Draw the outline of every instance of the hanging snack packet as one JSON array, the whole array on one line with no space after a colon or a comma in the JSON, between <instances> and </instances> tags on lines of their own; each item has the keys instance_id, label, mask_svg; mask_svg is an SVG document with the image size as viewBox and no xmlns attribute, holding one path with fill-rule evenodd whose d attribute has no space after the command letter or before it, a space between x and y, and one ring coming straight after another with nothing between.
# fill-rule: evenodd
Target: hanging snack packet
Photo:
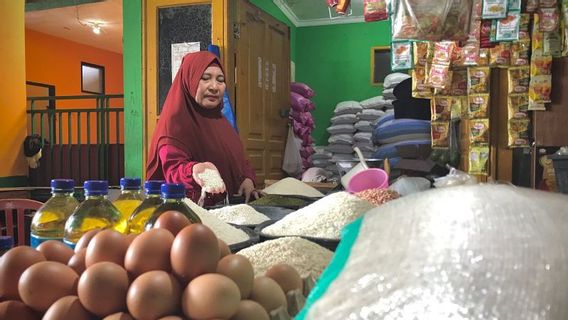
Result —
<instances>
[{"instance_id":1,"label":"hanging snack packet","mask_svg":"<svg viewBox=\"0 0 568 320\"><path fill-rule=\"evenodd\" d=\"M551 75L552 73L552 56L548 55L544 55L536 54L532 57L530 68L530 76L545 75Z\"/></svg>"},{"instance_id":2,"label":"hanging snack packet","mask_svg":"<svg viewBox=\"0 0 568 320\"><path fill-rule=\"evenodd\" d=\"M503 42L490 49L490 66L499 67L504 67L509 66L510 62L510 43Z\"/></svg>"},{"instance_id":3,"label":"hanging snack packet","mask_svg":"<svg viewBox=\"0 0 568 320\"><path fill-rule=\"evenodd\" d=\"M528 117L528 107L529 103L528 94L512 94L508 96L508 119L522 119Z\"/></svg>"},{"instance_id":4,"label":"hanging snack packet","mask_svg":"<svg viewBox=\"0 0 568 320\"><path fill-rule=\"evenodd\" d=\"M482 17L484 19L498 19L505 18L507 11L507 0L483 0Z\"/></svg>"},{"instance_id":5,"label":"hanging snack packet","mask_svg":"<svg viewBox=\"0 0 568 320\"><path fill-rule=\"evenodd\" d=\"M330 8L333 8L338 5L338 0L327 0L327 3Z\"/></svg>"},{"instance_id":6,"label":"hanging snack packet","mask_svg":"<svg viewBox=\"0 0 568 320\"><path fill-rule=\"evenodd\" d=\"M422 41L418 42L413 42L413 50L414 66L426 66L427 62L428 64L432 58L433 54L433 47L432 42Z\"/></svg>"},{"instance_id":7,"label":"hanging snack packet","mask_svg":"<svg viewBox=\"0 0 568 320\"><path fill-rule=\"evenodd\" d=\"M417 98L432 98L432 93L431 89L426 83L427 75L427 71L426 67L415 67L412 71L412 97Z\"/></svg>"},{"instance_id":8,"label":"hanging snack packet","mask_svg":"<svg viewBox=\"0 0 568 320\"><path fill-rule=\"evenodd\" d=\"M452 4L452 1L442 0L420 1L401 0L392 2L392 40L431 40L433 41L440 40L444 22Z\"/></svg>"},{"instance_id":9,"label":"hanging snack packet","mask_svg":"<svg viewBox=\"0 0 568 320\"><path fill-rule=\"evenodd\" d=\"M519 39L519 33L521 16L520 12L516 12L512 11L514 12L510 12L506 18L498 20L496 24L496 41L513 41Z\"/></svg>"},{"instance_id":10,"label":"hanging snack packet","mask_svg":"<svg viewBox=\"0 0 568 320\"><path fill-rule=\"evenodd\" d=\"M447 15L443 23L442 34L442 39L458 40L459 41L467 39L470 23L470 19L472 15L472 11L473 0L451 0L451 5Z\"/></svg>"},{"instance_id":11,"label":"hanging snack packet","mask_svg":"<svg viewBox=\"0 0 568 320\"><path fill-rule=\"evenodd\" d=\"M547 8L556 7L557 5L557 0L539 0L539 8Z\"/></svg>"},{"instance_id":12,"label":"hanging snack packet","mask_svg":"<svg viewBox=\"0 0 568 320\"><path fill-rule=\"evenodd\" d=\"M490 98L489 94L473 94L468 96L468 118L472 119L476 119L487 118L489 115L489 108Z\"/></svg>"},{"instance_id":13,"label":"hanging snack packet","mask_svg":"<svg viewBox=\"0 0 568 320\"><path fill-rule=\"evenodd\" d=\"M543 52L546 54L556 58L562 56L562 37L559 31L555 30L556 31L544 33L543 46Z\"/></svg>"},{"instance_id":14,"label":"hanging snack packet","mask_svg":"<svg viewBox=\"0 0 568 320\"><path fill-rule=\"evenodd\" d=\"M509 0L508 7L508 11L521 11L521 0Z\"/></svg>"},{"instance_id":15,"label":"hanging snack packet","mask_svg":"<svg viewBox=\"0 0 568 320\"><path fill-rule=\"evenodd\" d=\"M536 11L538 9L539 1L540 0L527 0L526 8L526 12L527 12L531 13Z\"/></svg>"},{"instance_id":16,"label":"hanging snack packet","mask_svg":"<svg viewBox=\"0 0 568 320\"><path fill-rule=\"evenodd\" d=\"M530 128L530 119L527 118L523 119L510 119L508 122L508 147L529 147L530 145L529 126Z\"/></svg>"},{"instance_id":17,"label":"hanging snack packet","mask_svg":"<svg viewBox=\"0 0 568 320\"><path fill-rule=\"evenodd\" d=\"M527 93L529 88L530 80L530 74L529 67L516 67L508 69L508 93Z\"/></svg>"},{"instance_id":18,"label":"hanging snack packet","mask_svg":"<svg viewBox=\"0 0 568 320\"><path fill-rule=\"evenodd\" d=\"M451 60L451 64L452 68L457 68L464 67L465 58L463 52L463 48L456 45L456 46L453 51Z\"/></svg>"},{"instance_id":19,"label":"hanging snack packet","mask_svg":"<svg viewBox=\"0 0 568 320\"><path fill-rule=\"evenodd\" d=\"M472 20L471 24L470 25L470 30L468 36L468 40L466 41L473 41L478 42L480 41L481 33L481 27L482 23L481 20Z\"/></svg>"},{"instance_id":20,"label":"hanging snack packet","mask_svg":"<svg viewBox=\"0 0 568 320\"><path fill-rule=\"evenodd\" d=\"M489 147L481 147L477 146L475 147L470 147L468 161L469 159L469 163L468 174L477 175L488 175L489 151Z\"/></svg>"},{"instance_id":21,"label":"hanging snack packet","mask_svg":"<svg viewBox=\"0 0 568 320\"><path fill-rule=\"evenodd\" d=\"M489 59L490 53L489 48L480 48L479 50L479 54L478 58L477 65L481 67L489 66Z\"/></svg>"},{"instance_id":22,"label":"hanging snack packet","mask_svg":"<svg viewBox=\"0 0 568 320\"><path fill-rule=\"evenodd\" d=\"M479 58L479 54L480 50L479 46L479 42L474 41L470 41L466 43L462 49L463 63L464 66L472 66L477 65Z\"/></svg>"},{"instance_id":23,"label":"hanging snack packet","mask_svg":"<svg viewBox=\"0 0 568 320\"><path fill-rule=\"evenodd\" d=\"M531 15L527 13L522 13L520 18L519 33L519 40L530 40L530 36L529 32L530 22Z\"/></svg>"},{"instance_id":24,"label":"hanging snack packet","mask_svg":"<svg viewBox=\"0 0 568 320\"><path fill-rule=\"evenodd\" d=\"M542 52L543 48L544 34L540 30L540 19L538 14L533 14L532 38L531 40L532 50L532 54L534 55L538 52Z\"/></svg>"},{"instance_id":25,"label":"hanging snack packet","mask_svg":"<svg viewBox=\"0 0 568 320\"><path fill-rule=\"evenodd\" d=\"M454 70L452 74L452 80L451 84L450 95L455 96L462 96L467 94L467 86L468 82L467 73L467 69L462 69L460 70Z\"/></svg>"},{"instance_id":26,"label":"hanging snack packet","mask_svg":"<svg viewBox=\"0 0 568 320\"><path fill-rule=\"evenodd\" d=\"M539 8L539 16L540 22L539 27L541 32L552 32L558 29L560 19L560 15L557 7L553 7L551 8Z\"/></svg>"},{"instance_id":27,"label":"hanging snack packet","mask_svg":"<svg viewBox=\"0 0 568 320\"><path fill-rule=\"evenodd\" d=\"M344 15L347 14L347 10L349 9L350 3L351 0L338 0L338 3L335 7L336 13L340 15Z\"/></svg>"},{"instance_id":28,"label":"hanging snack packet","mask_svg":"<svg viewBox=\"0 0 568 320\"><path fill-rule=\"evenodd\" d=\"M492 21L490 20L484 20L481 22L480 35L480 47L483 48L490 48L494 46L495 44L491 41L491 37Z\"/></svg>"},{"instance_id":29,"label":"hanging snack packet","mask_svg":"<svg viewBox=\"0 0 568 320\"><path fill-rule=\"evenodd\" d=\"M449 66L451 63L453 52L456 46L456 43L452 41L444 41L440 42L434 42L434 54L432 62L434 64L445 65Z\"/></svg>"},{"instance_id":30,"label":"hanging snack packet","mask_svg":"<svg viewBox=\"0 0 568 320\"><path fill-rule=\"evenodd\" d=\"M511 57L510 62L511 66L526 66L529 64L530 54L530 40L519 40L521 41L516 41L511 44Z\"/></svg>"},{"instance_id":31,"label":"hanging snack packet","mask_svg":"<svg viewBox=\"0 0 568 320\"><path fill-rule=\"evenodd\" d=\"M468 109L464 106L467 106L467 96L454 96L453 98L452 96L451 113L451 118L452 120L461 119L463 114L463 109Z\"/></svg>"},{"instance_id":32,"label":"hanging snack packet","mask_svg":"<svg viewBox=\"0 0 568 320\"><path fill-rule=\"evenodd\" d=\"M433 149L448 148L449 146L449 136L450 138L449 131L450 123L446 121L435 121L431 123L432 147Z\"/></svg>"},{"instance_id":33,"label":"hanging snack packet","mask_svg":"<svg viewBox=\"0 0 568 320\"><path fill-rule=\"evenodd\" d=\"M552 75L538 75L536 76L532 76L529 87L529 101L530 101L542 104L543 103L551 103L550 97L552 85Z\"/></svg>"},{"instance_id":34,"label":"hanging snack packet","mask_svg":"<svg viewBox=\"0 0 568 320\"><path fill-rule=\"evenodd\" d=\"M450 96L436 96L431 99L431 121L448 121L451 119L451 115L452 97Z\"/></svg>"},{"instance_id":35,"label":"hanging snack packet","mask_svg":"<svg viewBox=\"0 0 568 320\"><path fill-rule=\"evenodd\" d=\"M388 15L387 4L385 0L363 0L364 12L364 19L366 22L379 21L388 20Z\"/></svg>"},{"instance_id":36,"label":"hanging snack packet","mask_svg":"<svg viewBox=\"0 0 568 320\"><path fill-rule=\"evenodd\" d=\"M448 83L451 83L451 78L449 69L449 65L444 65L432 64L429 71L427 83L429 87L440 89L445 89Z\"/></svg>"},{"instance_id":37,"label":"hanging snack packet","mask_svg":"<svg viewBox=\"0 0 568 320\"><path fill-rule=\"evenodd\" d=\"M489 93L489 87L490 67L473 67L468 69L468 94L485 93Z\"/></svg>"},{"instance_id":38,"label":"hanging snack packet","mask_svg":"<svg viewBox=\"0 0 568 320\"><path fill-rule=\"evenodd\" d=\"M489 129L489 119L473 119L469 121L470 143L476 145L488 145L490 140Z\"/></svg>"},{"instance_id":39,"label":"hanging snack packet","mask_svg":"<svg viewBox=\"0 0 568 320\"><path fill-rule=\"evenodd\" d=\"M392 42L391 47L392 45L391 52L391 67L392 71L408 70L412 68L412 45L410 41L404 41L402 42Z\"/></svg>"}]
</instances>

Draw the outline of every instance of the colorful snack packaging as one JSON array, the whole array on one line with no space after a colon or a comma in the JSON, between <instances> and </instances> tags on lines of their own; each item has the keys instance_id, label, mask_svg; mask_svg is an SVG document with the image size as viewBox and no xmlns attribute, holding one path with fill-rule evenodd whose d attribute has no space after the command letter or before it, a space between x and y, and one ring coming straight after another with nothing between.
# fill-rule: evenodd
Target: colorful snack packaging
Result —
<instances>
[{"instance_id":1,"label":"colorful snack packaging","mask_svg":"<svg viewBox=\"0 0 568 320\"><path fill-rule=\"evenodd\" d=\"M553 57L562 57L562 46L563 48L561 32L557 31L550 32L544 33L543 46L543 52L545 55L549 55Z\"/></svg>"},{"instance_id":2,"label":"colorful snack packaging","mask_svg":"<svg viewBox=\"0 0 568 320\"><path fill-rule=\"evenodd\" d=\"M408 70L412 68L412 45L410 41L402 41L400 42L392 42L391 47L392 45L391 52L391 67L392 71Z\"/></svg>"},{"instance_id":3,"label":"colorful snack packaging","mask_svg":"<svg viewBox=\"0 0 568 320\"><path fill-rule=\"evenodd\" d=\"M467 94L467 88L468 84L467 71L466 69L462 69L458 70L453 70L451 80L450 95L453 96L462 96Z\"/></svg>"},{"instance_id":4,"label":"colorful snack packaging","mask_svg":"<svg viewBox=\"0 0 568 320\"><path fill-rule=\"evenodd\" d=\"M481 27L482 23L481 20L473 20L470 24L470 30L468 36L468 41L473 41L478 42L480 41L481 33Z\"/></svg>"},{"instance_id":5,"label":"colorful snack packaging","mask_svg":"<svg viewBox=\"0 0 568 320\"><path fill-rule=\"evenodd\" d=\"M479 42L475 41L468 41L464 46L462 49L463 63L464 66L470 66L477 65L479 58L479 50L480 52Z\"/></svg>"},{"instance_id":6,"label":"colorful snack packaging","mask_svg":"<svg viewBox=\"0 0 568 320\"><path fill-rule=\"evenodd\" d=\"M468 174L477 175L488 175L489 151L489 147L472 146L474 147L470 147L468 158L469 161Z\"/></svg>"},{"instance_id":7,"label":"colorful snack packaging","mask_svg":"<svg viewBox=\"0 0 568 320\"><path fill-rule=\"evenodd\" d=\"M552 56L548 55L544 55L536 54L532 57L530 68L530 76L545 75L551 75L552 71Z\"/></svg>"},{"instance_id":8,"label":"colorful snack packaging","mask_svg":"<svg viewBox=\"0 0 568 320\"><path fill-rule=\"evenodd\" d=\"M449 66L445 65L432 64L430 68L428 76L427 83L431 88L445 89L447 85L451 80L450 75Z\"/></svg>"},{"instance_id":9,"label":"colorful snack packaging","mask_svg":"<svg viewBox=\"0 0 568 320\"><path fill-rule=\"evenodd\" d=\"M505 17L507 12L507 0L483 0L482 15L482 19L500 19Z\"/></svg>"},{"instance_id":10,"label":"colorful snack packaging","mask_svg":"<svg viewBox=\"0 0 568 320\"><path fill-rule=\"evenodd\" d=\"M379 21L388 20L388 15L387 4L385 0L363 0L364 15L364 19L366 22Z\"/></svg>"},{"instance_id":11,"label":"colorful snack packaging","mask_svg":"<svg viewBox=\"0 0 568 320\"><path fill-rule=\"evenodd\" d=\"M530 125L530 119L527 118L523 119L510 119L508 122L508 147L530 147L530 137L529 133Z\"/></svg>"},{"instance_id":12,"label":"colorful snack packaging","mask_svg":"<svg viewBox=\"0 0 568 320\"><path fill-rule=\"evenodd\" d=\"M492 20L482 20L480 30L480 47L483 48L490 48L494 46L495 45L492 41L491 43L491 38Z\"/></svg>"},{"instance_id":13,"label":"colorful snack packaging","mask_svg":"<svg viewBox=\"0 0 568 320\"><path fill-rule=\"evenodd\" d=\"M540 7L539 10L539 16L540 22L539 27L541 32L552 32L558 29L560 19L560 15L557 7L548 8L544 8Z\"/></svg>"},{"instance_id":14,"label":"colorful snack packaging","mask_svg":"<svg viewBox=\"0 0 568 320\"><path fill-rule=\"evenodd\" d=\"M451 118L452 96L436 96L431 99L431 121L449 121Z\"/></svg>"},{"instance_id":15,"label":"colorful snack packaging","mask_svg":"<svg viewBox=\"0 0 568 320\"><path fill-rule=\"evenodd\" d=\"M520 12L513 11L508 14L506 18L498 20L496 24L496 35L495 37L496 41L513 41L519 39L519 33L521 16Z\"/></svg>"},{"instance_id":16,"label":"colorful snack packaging","mask_svg":"<svg viewBox=\"0 0 568 320\"><path fill-rule=\"evenodd\" d=\"M533 55L538 52L542 52L543 48L544 34L540 30L540 19L538 14L533 14L532 40L531 42Z\"/></svg>"},{"instance_id":17,"label":"colorful snack packaging","mask_svg":"<svg viewBox=\"0 0 568 320\"><path fill-rule=\"evenodd\" d=\"M530 13L534 12L538 9L539 1L540 0L527 0L526 9L526 11Z\"/></svg>"},{"instance_id":18,"label":"colorful snack packaging","mask_svg":"<svg viewBox=\"0 0 568 320\"><path fill-rule=\"evenodd\" d=\"M452 41L444 41L440 42L434 42L434 54L432 64L445 65L449 66L451 63L453 52L456 46L456 43Z\"/></svg>"},{"instance_id":19,"label":"colorful snack packaging","mask_svg":"<svg viewBox=\"0 0 568 320\"><path fill-rule=\"evenodd\" d=\"M432 146L432 148L438 149L441 148L449 148L449 138L450 136L449 131L450 123L446 121L432 121L431 124Z\"/></svg>"},{"instance_id":20,"label":"colorful snack packaging","mask_svg":"<svg viewBox=\"0 0 568 320\"><path fill-rule=\"evenodd\" d=\"M433 54L432 43L425 41L418 42L413 42L413 50L414 66L426 66L427 62L428 64L432 58Z\"/></svg>"},{"instance_id":21,"label":"colorful snack packaging","mask_svg":"<svg viewBox=\"0 0 568 320\"><path fill-rule=\"evenodd\" d=\"M490 55L489 48L480 48L477 62L477 65L481 67L490 65L489 64L489 57Z\"/></svg>"},{"instance_id":22,"label":"colorful snack packaging","mask_svg":"<svg viewBox=\"0 0 568 320\"><path fill-rule=\"evenodd\" d=\"M412 71L412 97L417 98L432 98L432 93L431 88L426 84L427 76L427 71L426 67L415 67Z\"/></svg>"},{"instance_id":23,"label":"colorful snack packaging","mask_svg":"<svg viewBox=\"0 0 568 320\"><path fill-rule=\"evenodd\" d=\"M392 21L392 39L403 40L427 40L434 41L441 40L443 34L442 31L444 27L445 20L453 3L451 1L439 0L426 1L400 0L391 3L393 13L391 17Z\"/></svg>"},{"instance_id":24,"label":"colorful snack packaging","mask_svg":"<svg viewBox=\"0 0 568 320\"><path fill-rule=\"evenodd\" d=\"M520 11L521 9L521 0L509 0L508 7L508 11Z\"/></svg>"},{"instance_id":25,"label":"colorful snack packaging","mask_svg":"<svg viewBox=\"0 0 568 320\"><path fill-rule=\"evenodd\" d=\"M489 119L471 119L469 123L470 143L476 145L488 145L490 140L489 129Z\"/></svg>"},{"instance_id":26,"label":"colorful snack packaging","mask_svg":"<svg viewBox=\"0 0 568 320\"><path fill-rule=\"evenodd\" d=\"M335 7L336 13L340 15L345 15L350 5L350 1L352 0L338 0L338 2L336 6Z\"/></svg>"},{"instance_id":27,"label":"colorful snack packaging","mask_svg":"<svg viewBox=\"0 0 568 320\"><path fill-rule=\"evenodd\" d=\"M470 19L472 15L473 0L450 0L451 6L450 6L446 17L443 23L441 39L457 40L461 41L467 39L470 25Z\"/></svg>"},{"instance_id":28,"label":"colorful snack packaging","mask_svg":"<svg viewBox=\"0 0 568 320\"><path fill-rule=\"evenodd\" d=\"M550 97L552 85L552 75L537 75L531 77L529 88L529 101L540 103L547 103L551 102Z\"/></svg>"},{"instance_id":29,"label":"colorful snack packaging","mask_svg":"<svg viewBox=\"0 0 568 320\"><path fill-rule=\"evenodd\" d=\"M468 96L468 118L473 119L487 118L489 115L489 108L490 98L489 94L472 94Z\"/></svg>"},{"instance_id":30,"label":"colorful snack packaging","mask_svg":"<svg viewBox=\"0 0 568 320\"><path fill-rule=\"evenodd\" d=\"M467 96L454 96L453 98L452 96L451 107L451 119L453 120L457 119L461 119L464 112L463 109L468 109L466 108L467 104Z\"/></svg>"},{"instance_id":31,"label":"colorful snack packaging","mask_svg":"<svg viewBox=\"0 0 568 320\"><path fill-rule=\"evenodd\" d=\"M528 93L529 86L530 82L530 74L529 67L516 67L508 69L508 93Z\"/></svg>"},{"instance_id":32,"label":"colorful snack packaging","mask_svg":"<svg viewBox=\"0 0 568 320\"><path fill-rule=\"evenodd\" d=\"M547 8L556 7L557 5L557 0L539 0L539 8Z\"/></svg>"},{"instance_id":33,"label":"colorful snack packaging","mask_svg":"<svg viewBox=\"0 0 568 320\"><path fill-rule=\"evenodd\" d=\"M511 43L511 53L510 62L511 66L525 66L529 65L530 55L530 39L528 40L522 40Z\"/></svg>"},{"instance_id":34,"label":"colorful snack packaging","mask_svg":"<svg viewBox=\"0 0 568 320\"><path fill-rule=\"evenodd\" d=\"M510 94L508 97L508 119L522 119L528 117L528 109L529 101L528 94Z\"/></svg>"},{"instance_id":35,"label":"colorful snack packaging","mask_svg":"<svg viewBox=\"0 0 568 320\"><path fill-rule=\"evenodd\" d=\"M510 65L510 43L503 42L490 49L490 66L500 67L504 67Z\"/></svg>"},{"instance_id":36,"label":"colorful snack packaging","mask_svg":"<svg viewBox=\"0 0 568 320\"><path fill-rule=\"evenodd\" d=\"M489 89L490 67L472 67L468 69L468 74L467 72L468 80L468 94L485 93L489 93Z\"/></svg>"}]
</instances>

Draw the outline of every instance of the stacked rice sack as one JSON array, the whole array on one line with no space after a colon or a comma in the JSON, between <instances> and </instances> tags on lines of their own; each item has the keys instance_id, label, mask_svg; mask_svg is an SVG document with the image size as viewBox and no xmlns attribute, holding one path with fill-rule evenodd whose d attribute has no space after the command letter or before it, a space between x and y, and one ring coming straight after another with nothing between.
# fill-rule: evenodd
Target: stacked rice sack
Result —
<instances>
[{"instance_id":1,"label":"stacked rice sack","mask_svg":"<svg viewBox=\"0 0 568 320\"><path fill-rule=\"evenodd\" d=\"M292 123L292 127L295 135L301 142L300 154L302 159L302 166L304 171L312 166L312 161L311 157L314 152L314 141L311 134L315 126L313 118L310 112L315 109L315 104L310 100L316 93L306 84L297 82L293 82L291 85L291 90L290 97L291 101L290 118Z\"/></svg>"},{"instance_id":2,"label":"stacked rice sack","mask_svg":"<svg viewBox=\"0 0 568 320\"><path fill-rule=\"evenodd\" d=\"M332 154L332 162L343 160L349 160L354 158L353 152L354 136L356 132L355 124L358 120L357 114L361 113L363 109L359 102L355 101L344 101L338 103L335 108L333 117L331 119L331 125L326 129L330 135L328 142L328 146L324 149Z\"/></svg>"}]
</instances>

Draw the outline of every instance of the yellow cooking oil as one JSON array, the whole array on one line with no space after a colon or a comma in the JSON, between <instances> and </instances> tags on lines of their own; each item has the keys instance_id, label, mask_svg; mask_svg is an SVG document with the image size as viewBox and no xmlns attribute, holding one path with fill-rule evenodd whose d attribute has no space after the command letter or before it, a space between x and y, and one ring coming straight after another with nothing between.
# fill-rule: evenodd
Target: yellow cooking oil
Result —
<instances>
[{"instance_id":1,"label":"yellow cooking oil","mask_svg":"<svg viewBox=\"0 0 568 320\"><path fill-rule=\"evenodd\" d=\"M75 210L68 219L65 225L64 242L73 249L83 234L90 230L99 228L102 229L113 229L121 233L125 233L126 222L118 210L108 199L108 182L100 180L88 180L84 182L85 199Z\"/></svg>"},{"instance_id":2,"label":"yellow cooking oil","mask_svg":"<svg viewBox=\"0 0 568 320\"><path fill-rule=\"evenodd\" d=\"M198 215L184 202L185 194L185 186L182 184L172 184L169 183L161 185L161 194L164 201L156 208L147 221L145 225L145 230L149 230L153 227L160 215L167 211L176 211L181 213L186 216L191 223L200 223L202 222Z\"/></svg>"},{"instance_id":3,"label":"yellow cooking oil","mask_svg":"<svg viewBox=\"0 0 568 320\"><path fill-rule=\"evenodd\" d=\"M160 195L161 185L166 181L158 180L149 180L144 183L145 198L139 206L134 210L129 219L128 224L128 234L138 234L144 231L145 224L155 210L163 201Z\"/></svg>"},{"instance_id":4,"label":"yellow cooking oil","mask_svg":"<svg viewBox=\"0 0 568 320\"><path fill-rule=\"evenodd\" d=\"M66 220L73 212L80 203L73 197L74 185L74 180L70 179L53 179L51 182L51 190L52 196L45 203L34 215L30 227L30 244L33 248L37 248L42 242L49 240L54 240L63 241Z\"/></svg>"},{"instance_id":5,"label":"yellow cooking oil","mask_svg":"<svg viewBox=\"0 0 568 320\"><path fill-rule=\"evenodd\" d=\"M114 206L118 209L122 217L121 224L117 229L123 230L126 234L128 231L128 221L130 217L136 208L141 204L144 199L141 193L141 178L133 178L125 177L120 179L121 192L117 199L113 201Z\"/></svg>"}]
</instances>

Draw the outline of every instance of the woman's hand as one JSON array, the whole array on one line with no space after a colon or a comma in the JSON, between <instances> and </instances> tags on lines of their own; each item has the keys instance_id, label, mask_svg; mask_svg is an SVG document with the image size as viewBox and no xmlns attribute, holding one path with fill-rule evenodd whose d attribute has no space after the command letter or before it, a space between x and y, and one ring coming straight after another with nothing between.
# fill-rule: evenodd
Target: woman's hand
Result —
<instances>
[{"instance_id":1,"label":"woman's hand","mask_svg":"<svg viewBox=\"0 0 568 320\"><path fill-rule=\"evenodd\" d=\"M252 180L249 178L245 178L245 179L241 184L239 188L237 196L242 196L244 193L245 199L245 203L248 203L251 196L252 194L256 200L257 199L259 198L259 192L255 190L254 184Z\"/></svg>"},{"instance_id":2,"label":"woman's hand","mask_svg":"<svg viewBox=\"0 0 568 320\"><path fill-rule=\"evenodd\" d=\"M202 186L202 190L213 194L222 193L226 191L225 185L215 165L210 162L201 162L203 163L198 163L193 166L193 176L198 185Z\"/></svg>"}]
</instances>

